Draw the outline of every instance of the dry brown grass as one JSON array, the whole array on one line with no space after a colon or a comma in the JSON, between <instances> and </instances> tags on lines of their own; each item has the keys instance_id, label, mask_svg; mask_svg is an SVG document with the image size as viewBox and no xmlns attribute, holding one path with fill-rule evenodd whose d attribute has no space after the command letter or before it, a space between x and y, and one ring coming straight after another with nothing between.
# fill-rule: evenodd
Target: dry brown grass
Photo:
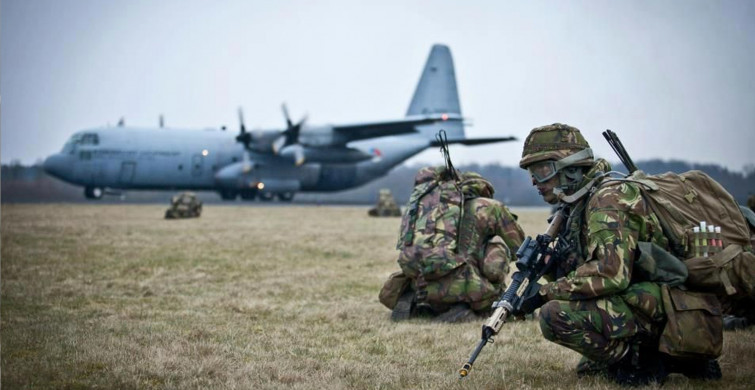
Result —
<instances>
[{"instance_id":1,"label":"dry brown grass","mask_svg":"<svg viewBox=\"0 0 755 390\"><path fill-rule=\"evenodd\" d=\"M368 218L364 207L266 207L206 206L201 219L163 221L164 206L42 205L2 205L2 304L1 308L2 382L3 388L137 388L326 389L551 388L616 388L601 378L578 379L572 370L578 359L577 354L543 340L534 321L507 324L493 345L486 346L468 379L458 382L456 372L477 342L482 321L444 326L420 319L398 324L389 321L389 312L376 298L384 279L397 268L395 247L399 218ZM755 388L755 331L728 332L722 364L725 379L718 385L734 388ZM545 229L544 210L516 210L528 235ZM705 384L674 375L664 387L685 389L704 388Z\"/></svg>"}]
</instances>

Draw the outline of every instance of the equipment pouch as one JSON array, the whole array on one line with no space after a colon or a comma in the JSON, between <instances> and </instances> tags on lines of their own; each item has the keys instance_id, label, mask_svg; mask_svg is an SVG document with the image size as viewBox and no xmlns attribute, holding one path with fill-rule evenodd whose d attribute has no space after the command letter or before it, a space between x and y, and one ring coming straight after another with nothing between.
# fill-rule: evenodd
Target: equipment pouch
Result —
<instances>
[{"instance_id":1,"label":"equipment pouch","mask_svg":"<svg viewBox=\"0 0 755 390\"><path fill-rule=\"evenodd\" d=\"M659 351L676 357L714 359L721 355L723 344L723 323L721 313L721 305L717 298L714 294L694 292L684 290L666 285L662 285L661 289L663 305L667 316L667 322L659 341Z\"/></svg>"},{"instance_id":2,"label":"equipment pouch","mask_svg":"<svg viewBox=\"0 0 755 390\"><path fill-rule=\"evenodd\" d=\"M748 251L743 251L742 247L736 244L731 244L722 251L710 257L695 257L684 261L690 273L686 283L690 288L714 291L723 296L732 296L737 298L747 296L752 296L755 292L755 254Z\"/></svg>"},{"instance_id":3,"label":"equipment pouch","mask_svg":"<svg viewBox=\"0 0 755 390\"><path fill-rule=\"evenodd\" d=\"M392 273L384 284L379 294L379 301L389 309L393 309L397 303L398 300L406 289L410 284L410 279L405 276L401 270L396 272Z\"/></svg>"},{"instance_id":4,"label":"equipment pouch","mask_svg":"<svg viewBox=\"0 0 755 390\"><path fill-rule=\"evenodd\" d=\"M684 263L673 255L656 244L649 242L638 242L638 246L640 254L634 265L635 269L642 273L646 280L661 284L667 284L671 286L677 286L683 284L688 276L688 270Z\"/></svg>"}]
</instances>

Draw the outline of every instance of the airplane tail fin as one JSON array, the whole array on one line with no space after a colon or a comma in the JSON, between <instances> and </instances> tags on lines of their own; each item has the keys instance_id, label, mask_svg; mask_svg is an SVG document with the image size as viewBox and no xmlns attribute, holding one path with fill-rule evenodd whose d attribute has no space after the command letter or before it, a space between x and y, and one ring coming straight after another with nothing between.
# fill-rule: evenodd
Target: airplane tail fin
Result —
<instances>
[{"instance_id":1,"label":"airplane tail fin","mask_svg":"<svg viewBox=\"0 0 755 390\"><path fill-rule=\"evenodd\" d=\"M436 44L432 48L407 112L406 116L438 114L449 114L454 117L461 118L461 112L453 62L450 50L446 45ZM428 126L423 126L419 130L432 138L439 128L443 128L451 139L458 138L464 138L464 128L462 120L456 120Z\"/></svg>"}]
</instances>

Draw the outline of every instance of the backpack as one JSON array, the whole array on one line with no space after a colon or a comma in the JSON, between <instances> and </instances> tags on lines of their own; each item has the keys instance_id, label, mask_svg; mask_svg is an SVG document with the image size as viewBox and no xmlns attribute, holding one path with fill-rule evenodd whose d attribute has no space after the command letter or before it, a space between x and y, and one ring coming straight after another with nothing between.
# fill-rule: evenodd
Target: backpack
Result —
<instances>
[{"instance_id":1,"label":"backpack","mask_svg":"<svg viewBox=\"0 0 755 390\"><path fill-rule=\"evenodd\" d=\"M404 274L411 279L435 280L444 276L465 263L464 257L458 253L458 241L465 201L478 197L492 198L494 191L492 184L475 172L459 172L457 181L446 167L426 167L419 170L415 177L414 186L407 205L402 215L400 232L396 248L401 251L398 262Z\"/></svg>"},{"instance_id":2,"label":"backpack","mask_svg":"<svg viewBox=\"0 0 755 390\"><path fill-rule=\"evenodd\" d=\"M734 198L717 182L703 172L694 170L678 174L672 172L656 175L648 175L638 170L626 178L617 180L638 183L644 198L658 218L673 255L685 263L688 273L685 285L698 291L712 292L722 296L752 296L755 291L755 255L752 251L751 240L751 227ZM712 232L695 232L694 228L699 226L703 220L709 226L721 227L720 233Z\"/></svg>"},{"instance_id":3,"label":"backpack","mask_svg":"<svg viewBox=\"0 0 755 390\"><path fill-rule=\"evenodd\" d=\"M723 344L722 301L753 295L755 288L755 255L752 251L750 226L734 198L717 182L701 171L694 170L678 174L672 172L656 175L648 175L638 169L624 179L607 179L600 185L612 185L625 182L635 183L649 207L657 217L664 234L669 242L670 253L652 243L637 243L640 253L634 268L651 276L650 280L662 284L662 302L668 317L659 341L659 351L678 357L711 359L720 356ZM702 220L709 226L721 227L720 232L696 232L694 227L700 227Z\"/></svg>"}]
</instances>

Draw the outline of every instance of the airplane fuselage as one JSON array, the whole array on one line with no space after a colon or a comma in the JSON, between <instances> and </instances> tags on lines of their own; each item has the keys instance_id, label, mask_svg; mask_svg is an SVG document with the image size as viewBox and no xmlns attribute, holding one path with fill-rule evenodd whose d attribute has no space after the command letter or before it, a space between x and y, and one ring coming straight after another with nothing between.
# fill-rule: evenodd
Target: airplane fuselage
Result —
<instances>
[{"instance_id":1,"label":"airplane fuselage","mask_svg":"<svg viewBox=\"0 0 755 390\"><path fill-rule=\"evenodd\" d=\"M49 157L45 163L46 171L62 180L89 188L107 189L178 190L216 190L231 193L249 189L273 194L315 191L339 191L359 186L384 175L393 167L428 147L428 139L418 134L383 137L362 141L356 141L341 149L323 149L318 159L318 147L308 147L308 155L315 156L314 161L298 166L286 156L250 152L250 170L242 172L243 146L236 141L234 133L218 130L146 129L123 127L111 127L81 131L74 135L61 152Z\"/></svg>"}]
</instances>

